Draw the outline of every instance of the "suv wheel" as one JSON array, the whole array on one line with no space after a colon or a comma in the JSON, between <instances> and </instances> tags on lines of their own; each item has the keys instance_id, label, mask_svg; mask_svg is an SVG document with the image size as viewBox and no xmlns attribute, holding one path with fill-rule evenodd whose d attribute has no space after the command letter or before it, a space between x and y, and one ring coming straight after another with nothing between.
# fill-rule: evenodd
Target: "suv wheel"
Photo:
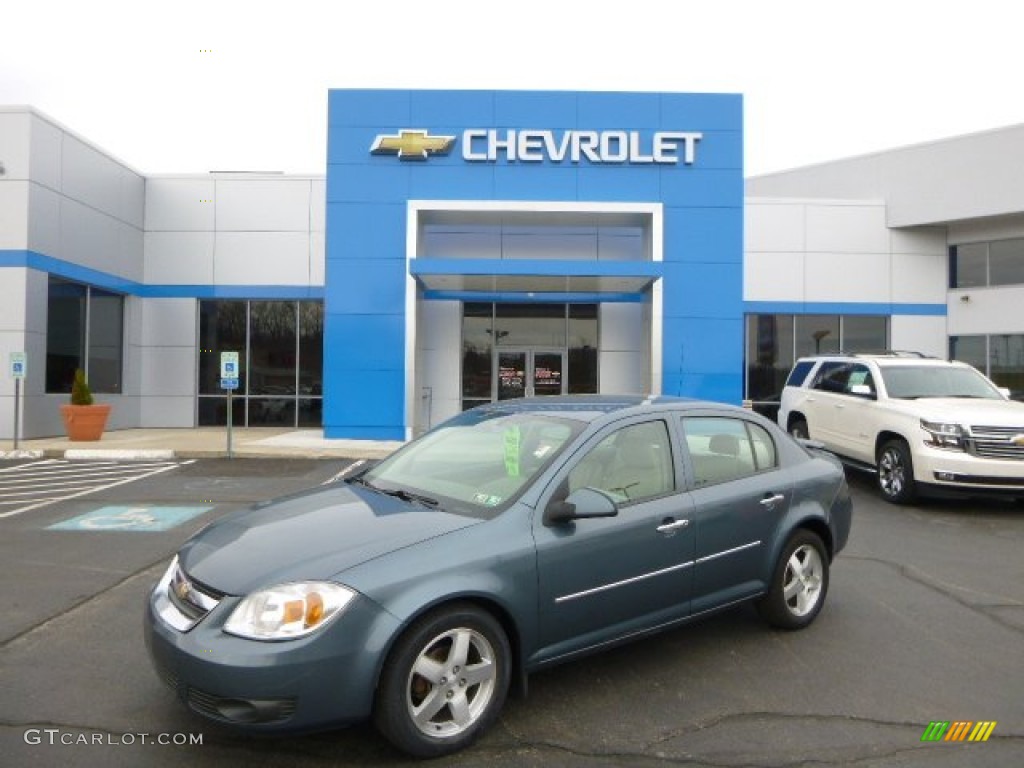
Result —
<instances>
[{"instance_id":1,"label":"suv wheel","mask_svg":"<svg viewBox=\"0 0 1024 768\"><path fill-rule=\"evenodd\" d=\"M879 489L884 499L892 503L901 504L911 503L916 495L912 460L908 444L903 439L892 439L882 445L877 458L877 476Z\"/></svg>"},{"instance_id":2,"label":"suv wheel","mask_svg":"<svg viewBox=\"0 0 1024 768\"><path fill-rule=\"evenodd\" d=\"M798 439L809 439L809 431L807 423L804 419L798 418L790 423L789 431L791 436Z\"/></svg>"}]
</instances>

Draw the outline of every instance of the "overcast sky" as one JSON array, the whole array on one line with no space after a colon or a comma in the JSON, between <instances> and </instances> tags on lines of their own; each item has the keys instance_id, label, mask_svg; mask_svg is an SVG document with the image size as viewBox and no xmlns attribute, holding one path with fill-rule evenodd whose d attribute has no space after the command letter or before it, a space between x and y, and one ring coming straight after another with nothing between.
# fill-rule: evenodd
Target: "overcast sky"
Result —
<instances>
[{"instance_id":1,"label":"overcast sky","mask_svg":"<svg viewBox=\"0 0 1024 768\"><path fill-rule=\"evenodd\" d=\"M328 88L412 88L725 92L744 95L746 176L1024 122L1022 15L1014 0L702 0L629 0L623 3L593 0L274 0L12 0L5 9L0 34L0 104L29 104L143 173L185 173L224 169L324 173Z\"/></svg>"}]
</instances>

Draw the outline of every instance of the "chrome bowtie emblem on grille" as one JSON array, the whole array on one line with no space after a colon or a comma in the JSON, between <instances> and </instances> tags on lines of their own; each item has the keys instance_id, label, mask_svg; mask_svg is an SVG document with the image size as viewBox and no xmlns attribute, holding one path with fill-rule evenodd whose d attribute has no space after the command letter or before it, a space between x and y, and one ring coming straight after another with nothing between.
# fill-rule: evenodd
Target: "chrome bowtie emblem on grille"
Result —
<instances>
[{"instance_id":1,"label":"chrome bowtie emblem on grille","mask_svg":"<svg viewBox=\"0 0 1024 768\"><path fill-rule=\"evenodd\" d=\"M426 130L411 130L403 129L396 135L378 135L370 149L371 154L396 154L400 160L426 160L429 154L448 154L455 142L455 136L430 136Z\"/></svg>"},{"instance_id":2,"label":"chrome bowtie emblem on grille","mask_svg":"<svg viewBox=\"0 0 1024 768\"><path fill-rule=\"evenodd\" d=\"M183 601L188 600L192 588L190 582L183 579L174 585L174 590L178 598Z\"/></svg>"}]
</instances>

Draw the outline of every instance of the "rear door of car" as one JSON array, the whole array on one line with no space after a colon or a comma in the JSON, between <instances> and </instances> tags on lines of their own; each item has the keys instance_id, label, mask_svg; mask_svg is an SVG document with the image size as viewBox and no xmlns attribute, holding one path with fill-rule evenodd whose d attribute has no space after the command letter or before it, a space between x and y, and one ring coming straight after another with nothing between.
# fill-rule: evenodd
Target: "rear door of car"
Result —
<instances>
[{"instance_id":1,"label":"rear door of car","mask_svg":"<svg viewBox=\"0 0 1024 768\"><path fill-rule=\"evenodd\" d=\"M662 417L625 420L609 426L596 435L569 459L541 500L534 524L539 580L540 651L535 662L557 658L625 635L685 617L689 610L694 548L692 507L688 494L681 493L679 451L668 415ZM543 509L549 499L583 487L597 488L617 499L618 513L613 517L581 520L551 525L543 522Z\"/></svg>"},{"instance_id":2,"label":"rear door of car","mask_svg":"<svg viewBox=\"0 0 1024 768\"><path fill-rule=\"evenodd\" d=\"M780 466L778 447L771 432L752 419L712 412L696 412L680 418L685 446L684 454L694 507L693 516L696 530L694 578L691 612L695 614L758 594L766 589L772 566L770 553L778 525L788 512L791 502L793 479L790 471Z\"/></svg>"}]
</instances>

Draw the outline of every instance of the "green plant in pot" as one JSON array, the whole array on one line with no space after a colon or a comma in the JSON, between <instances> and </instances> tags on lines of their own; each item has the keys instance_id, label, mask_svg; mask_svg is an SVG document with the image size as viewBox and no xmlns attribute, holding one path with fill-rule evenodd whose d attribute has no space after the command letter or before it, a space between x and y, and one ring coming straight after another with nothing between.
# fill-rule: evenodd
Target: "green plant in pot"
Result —
<instances>
[{"instance_id":1,"label":"green plant in pot","mask_svg":"<svg viewBox=\"0 0 1024 768\"><path fill-rule=\"evenodd\" d=\"M76 369L71 390L70 403L61 405L61 413L66 433L71 441L96 441L100 439L104 430L111 408L110 404L95 403L83 369Z\"/></svg>"}]
</instances>

